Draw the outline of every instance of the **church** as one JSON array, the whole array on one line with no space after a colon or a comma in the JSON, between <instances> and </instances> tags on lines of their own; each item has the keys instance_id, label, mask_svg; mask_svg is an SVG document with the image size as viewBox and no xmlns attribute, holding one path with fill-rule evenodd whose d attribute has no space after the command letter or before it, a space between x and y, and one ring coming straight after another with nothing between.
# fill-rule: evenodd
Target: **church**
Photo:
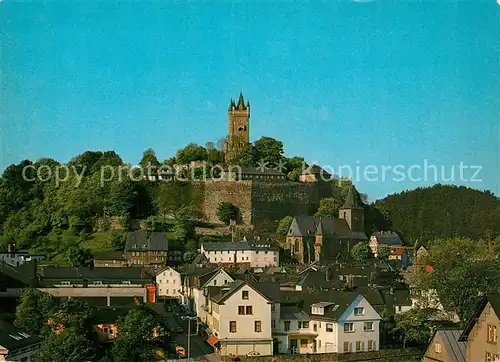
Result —
<instances>
[{"instance_id":1,"label":"church","mask_svg":"<svg viewBox=\"0 0 500 362\"><path fill-rule=\"evenodd\" d=\"M352 246L360 242L366 242L368 239L364 231L364 210L358 193L354 186L351 186L344 204L339 210L339 218L321 218L310 216L298 216L294 217L286 237L286 242L285 249L289 251L292 257L296 259L300 264L306 264L314 262L322 262L335 260L341 256L349 254Z\"/></svg>"}]
</instances>

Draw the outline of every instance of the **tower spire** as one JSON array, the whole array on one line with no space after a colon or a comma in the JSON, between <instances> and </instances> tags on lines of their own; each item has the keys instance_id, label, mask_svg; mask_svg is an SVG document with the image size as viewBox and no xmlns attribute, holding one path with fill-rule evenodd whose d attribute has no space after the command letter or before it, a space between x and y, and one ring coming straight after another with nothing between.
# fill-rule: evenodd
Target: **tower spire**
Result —
<instances>
[{"instance_id":1,"label":"tower spire","mask_svg":"<svg viewBox=\"0 0 500 362\"><path fill-rule=\"evenodd\" d=\"M240 110L244 110L245 108L244 98L242 92L240 92L240 94L237 107Z\"/></svg>"},{"instance_id":2,"label":"tower spire","mask_svg":"<svg viewBox=\"0 0 500 362\"><path fill-rule=\"evenodd\" d=\"M344 204L341 209L345 209L362 208L360 201L360 197L354 185L351 184Z\"/></svg>"}]
</instances>

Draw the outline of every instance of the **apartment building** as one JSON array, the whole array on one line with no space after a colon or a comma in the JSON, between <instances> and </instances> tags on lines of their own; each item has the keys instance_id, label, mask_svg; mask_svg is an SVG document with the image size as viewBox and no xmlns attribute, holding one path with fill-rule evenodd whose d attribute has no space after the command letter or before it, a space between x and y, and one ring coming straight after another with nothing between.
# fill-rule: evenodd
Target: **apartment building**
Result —
<instances>
[{"instance_id":1,"label":"apartment building","mask_svg":"<svg viewBox=\"0 0 500 362\"><path fill-rule=\"evenodd\" d=\"M156 272L156 287L157 297L160 299L181 299L182 295L182 288L181 277L180 273L176 270L170 267L166 267L161 269Z\"/></svg>"},{"instance_id":2,"label":"apartment building","mask_svg":"<svg viewBox=\"0 0 500 362\"><path fill-rule=\"evenodd\" d=\"M379 326L381 317L370 304L361 294L342 292L331 292L310 294L291 292L287 296L283 297L280 304L280 319L277 323L273 334L277 339L280 353L297 353L301 354L314 353L347 353L352 352L375 351L379 350Z\"/></svg>"},{"instance_id":3,"label":"apartment building","mask_svg":"<svg viewBox=\"0 0 500 362\"><path fill-rule=\"evenodd\" d=\"M226 242L222 243L205 243L201 244L201 251L211 264L223 266L234 266L252 268L275 266L279 266L279 249L273 245L265 244L242 242Z\"/></svg>"},{"instance_id":4,"label":"apartment building","mask_svg":"<svg viewBox=\"0 0 500 362\"><path fill-rule=\"evenodd\" d=\"M467 362L485 361L486 362L496 362L500 361L500 342L498 336L500 329L500 294L497 293L484 296L473 316L468 322L458 341L466 342L467 347L466 358Z\"/></svg>"},{"instance_id":5,"label":"apartment building","mask_svg":"<svg viewBox=\"0 0 500 362\"><path fill-rule=\"evenodd\" d=\"M214 286L205 288L207 323L213 334L209 338L209 343L217 347L219 355L254 356L258 355L264 356L273 354L272 319L272 309L273 301L248 281L238 280L219 287Z\"/></svg>"}]
</instances>

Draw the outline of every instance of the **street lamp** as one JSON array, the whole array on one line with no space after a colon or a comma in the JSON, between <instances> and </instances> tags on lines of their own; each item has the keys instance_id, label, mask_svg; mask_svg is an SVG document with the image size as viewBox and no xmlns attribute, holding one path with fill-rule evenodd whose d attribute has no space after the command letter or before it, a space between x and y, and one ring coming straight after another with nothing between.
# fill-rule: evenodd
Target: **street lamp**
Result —
<instances>
[{"instance_id":1,"label":"street lamp","mask_svg":"<svg viewBox=\"0 0 500 362\"><path fill-rule=\"evenodd\" d=\"M188 320L188 330L187 349L187 358L188 362L189 362L190 358L190 339L191 335L190 330L191 323L189 323L193 320L197 320L197 317L195 316L181 316L181 319L184 320Z\"/></svg>"}]
</instances>

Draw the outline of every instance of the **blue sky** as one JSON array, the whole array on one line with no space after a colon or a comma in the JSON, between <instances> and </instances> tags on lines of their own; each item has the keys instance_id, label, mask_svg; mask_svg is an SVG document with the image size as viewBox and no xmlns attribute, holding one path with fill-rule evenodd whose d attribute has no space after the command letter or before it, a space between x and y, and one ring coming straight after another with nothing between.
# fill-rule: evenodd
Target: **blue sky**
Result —
<instances>
[{"instance_id":1,"label":"blue sky","mask_svg":"<svg viewBox=\"0 0 500 362\"><path fill-rule=\"evenodd\" d=\"M243 92L252 104L251 139L268 136L283 140L287 156L299 155L323 165L361 167L372 165L379 170L379 181L355 180L361 191L368 193L371 200L396 192L434 183L435 179L417 180L424 174L414 170L413 179L397 180L390 174L382 182L379 169L384 165L408 167L427 163L445 167L448 176L453 165L482 166L479 175L470 170L459 179L457 169L454 182L500 194L500 42L500 7L494 0L474 1L405 1L395 4L385 1L286 2L282 1L240 2L129 1L47 2L16 2L5 0L0 4L2 27L2 74L0 170L23 159L54 158L63 162L87 150L115 150L126 162L137 163L145 149L152 147L161 161L189 142L215 141L226 135L228 99Z\"/></svg>"}]
</instances>

